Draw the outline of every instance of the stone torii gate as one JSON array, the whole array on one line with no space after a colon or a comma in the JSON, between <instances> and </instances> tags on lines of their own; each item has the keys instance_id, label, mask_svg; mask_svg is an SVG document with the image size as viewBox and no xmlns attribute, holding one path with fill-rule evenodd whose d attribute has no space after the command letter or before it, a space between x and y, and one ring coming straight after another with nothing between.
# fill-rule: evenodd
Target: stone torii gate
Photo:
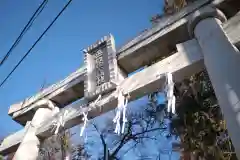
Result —
<instances>
[{"instance_id":1,"label":"stone torii gate","mask_svg":"<svg viewBox=\"0 0 240 160\"><path fill-rule=\"evenodd\" d=\"M180 81L206 68L208 72L221 108L227 123L227 127L237 155L240 159L240 143L237 136L240 135L240 106L239 102L240 96L240 76L239 72L240 68L240 55L238 50L240 39L240 13L238 14L240 7L236 5L236 1L232 0L217 0L213 1L207 0L198 0L174 14L165 17L154 27L144 32L116 51L113 36L106 36L99 41L84 50L84 58L85 66L79 69L63 80L49 87L32 97L11 106L8 114L17 122L24 126L24 129L6 137L0 147L0 154L5 155L15 152L14 160L34 160L37 158L40 144L44 139L53 135L52 126L64 113L68 113L63 117L65 130L82 123L83 113L88 112L88 118L90 119L115 108L117 105L117 87L122 89L124 94L130 93L130 100L134 100L140 97L156 91L163 86L165 79L161 75L167 72L171 72L175 82ZM129 77L126 75L140 68L161 57L167 57ZM93 102L100 94L103 97L96 103ZM80 99L75 103L71 103ZM59 108L60 112L56 112ZM225 15L229 18L228 21Z\"/></svg>"}]
</instances>

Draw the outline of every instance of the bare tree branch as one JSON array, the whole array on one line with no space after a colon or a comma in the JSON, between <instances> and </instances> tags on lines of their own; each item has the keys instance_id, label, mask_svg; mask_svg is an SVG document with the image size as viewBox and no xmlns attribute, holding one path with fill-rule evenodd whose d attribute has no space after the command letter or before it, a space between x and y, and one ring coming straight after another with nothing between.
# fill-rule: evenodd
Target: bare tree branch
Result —
<instances>
[{"instance_id":1,"label":"bare tree branch","mask_svg":"<svg viewBox=\"0 0 240 160\"><path fill-rule=\"evenodd\" d=\"M129 151L135 148L138 144L138 142L136 142L133 146L129 147L121 156L121 157L128 153Z\"/></svg>"},{"instance_id":2,"label":"bare tree branch","mask_svg":"<svg viewBox=\"0 0 240 160\"><path fill-rule=\"evenodd\" d=\"M103 134L101 133L100 132L97 127L95 123L92 123L92 124L98 133L100 137L103 147L104 151L104 160L108 159L106 158L109 157L109 151L107 147L107 145L104 138Z\"/></svg>"}]
</instances>

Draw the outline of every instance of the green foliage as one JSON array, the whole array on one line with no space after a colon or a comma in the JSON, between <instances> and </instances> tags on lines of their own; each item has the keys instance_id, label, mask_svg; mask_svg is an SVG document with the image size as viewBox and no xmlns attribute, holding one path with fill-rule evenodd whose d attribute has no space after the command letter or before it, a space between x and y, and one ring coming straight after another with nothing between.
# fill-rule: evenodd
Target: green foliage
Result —
<instances>
[{"instance_id":1,"label":"green foliage","mask_svg":"<svg viewBox=\"0 0 240 160\"><path fill-rule=\"evenodd\" d=\"M179 136L181 140L181 145L184 151L185 152L189 152L195 155L195 157L200 157L211 160L232 160L237 158L234 152L233 146L229 137L227 131L224 119L220 109L208 76L205 71L200 73L193 76L190 80L186 80L182 83L176 84L177 108L177 114L178 116L172 119L171 128L171 133Z\"/></svg>"}]
</instances>

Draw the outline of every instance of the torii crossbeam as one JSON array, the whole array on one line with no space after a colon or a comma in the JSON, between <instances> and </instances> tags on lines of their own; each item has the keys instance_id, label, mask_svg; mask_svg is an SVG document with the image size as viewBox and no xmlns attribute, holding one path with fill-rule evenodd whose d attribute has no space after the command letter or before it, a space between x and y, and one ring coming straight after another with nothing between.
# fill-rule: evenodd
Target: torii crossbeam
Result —
<instances>
[{"instance_id":1,"label":"torii crossbeam","mask_svg":"<svg viewBox=\"0 0 240 160\"><path fill-rule=\"evenodd\" d=\"M0 153L4 155L17 151L14 159L36 159L38 151L37 145L44 139L53 135L52 128L53 124L66 110L68 114L64 117L64 129L70 128L81 123L84 112L88 112L89 118L93 118L101 114L113 109L117 106L116 89L118 87L122 88L124 94L130 94L131 98L130 100L134 100L162 88L165 79L161 75L167 72L171 72L175 82L180 81L201 70L206 67L208 72L221 107L227 122L228 129L238 156L240 155L240 143L237 142L237 135L240 134L240 128L235 118L238 114L238 110L225 109L230 106L236 106L238 98L240 95L240 89L235 83L240 77L232 68L240 69L236 62L240 62L237 57L239 51L232 44L238 47L240 39L240 15L235 13L239 10L231 11L225 7L226 3L232 4L232 2L220 1L199 0L183 9L179 12L164 18L156 27L152 28L138 36L116 51L113 36L111 35L103 37L102 39L84 50L85 59L85 65L62 81L51 86L34 96L19 103L12 105L9 110L9 115L16 121L26 127L23 130L11 135L4 140L0 147ZM52 116L52 108L46 103L38 103L42 100L48 100L60 108L60 112ZM131 76L127 77L127 74L140 68L162 57L167 57L151 65ZM223 87L225 83L234 88L235 99L226 99L227 95L234 93L228 89ZM223 8L230 18L227 22L224 16L214 7ZM218 66L223 71L231 70L226 80L224 73L220 73ZM94 101L99 95L103 95L101 99L96 105L92 105ZM24 152L27 148L33 150L30 157ZM32 147L27 143L33 139ZM81 100L73 104L71 103L81 98ZM207 34L213 34L212 37L207 37ZM225 60L232 64L226 65ZM222 55L219 57L214 55L216 54Z\"/></svg>"}]
</instances>

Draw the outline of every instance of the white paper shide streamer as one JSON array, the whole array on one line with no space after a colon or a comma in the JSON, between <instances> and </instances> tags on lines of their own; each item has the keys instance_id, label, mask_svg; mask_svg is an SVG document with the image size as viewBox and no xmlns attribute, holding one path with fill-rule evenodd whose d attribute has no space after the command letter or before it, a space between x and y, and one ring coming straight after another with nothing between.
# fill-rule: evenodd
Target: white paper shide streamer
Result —
<instances>
[{"instance_id":1,"label":"white paper shide streamer","mask_svg":"<svg viewBox=\"0 0 240 160\"><path fill-rule=\"evenodd\" d=\"M64 127L65 123L65 121L64 120L68 113L68 110L65 110L62 115L60 115L58 120L56 121L58 122L54 122L54 127L55 129L54 133L55 135L58 134L60 127Z\"/></svg>"},{"instance_id":2,"label":"white paper shide streamer","mask_svg":"<svg viewBox=\"0 0 240 160\"><path fill-rule=\"evenodd\" d=\"M84 113L83 111L83 116L82 121L83 119L84 123L82 127L80 133L81 138L83 135L84 130L85 130L88 119L87 117L88 113Z\"/></svg>"},{"instance_id":3,"label":"white paper shide streamer","mask_svg":"<svg viewBox=\"0 0 240 160\"><path fill-rule=\"evenodd\" d=\"M83 112L83 118L82 119L84 123L82 127L81 126L80 136L82 137L88 121L87 115L88 117L88 112ZM98 96L98 97L90 107L91 108L92 107L96 107L97 103L100 101L101 97L101 95Z\"/></svg>"},{"instance_id":4,"label":"white paper shide streamer","mask_svg":"<svg viewBox=\"0 0 240 160\"><path fill-rule=\"evenodd\" d=\"M174 93L174 85L173 80L172 73L166 73L166 82L165 87L166 97L168 101L167 106L167 111L169 112L173 112L171 113L175 114L175 110L176 96L175 98L173 91Z\"/></svg>"},{"instance_id":5,"label":"white paper shide streamer","mask_svg":"<svg viewBox=\"0 0 240 160\"><path fill-rule=\"evenodd\" d=\"M114 117L113 122L116 123L115 133L120 134L120 130L122 134L123 132L124 134L125 124L127 121L126 112L128 101L128 97L125 97L122 90L118 89L118 103L116 116ZM122 116L122 130L121 127L120 122L121 118L121 114Z\"/></svg>"}]
</instances>

